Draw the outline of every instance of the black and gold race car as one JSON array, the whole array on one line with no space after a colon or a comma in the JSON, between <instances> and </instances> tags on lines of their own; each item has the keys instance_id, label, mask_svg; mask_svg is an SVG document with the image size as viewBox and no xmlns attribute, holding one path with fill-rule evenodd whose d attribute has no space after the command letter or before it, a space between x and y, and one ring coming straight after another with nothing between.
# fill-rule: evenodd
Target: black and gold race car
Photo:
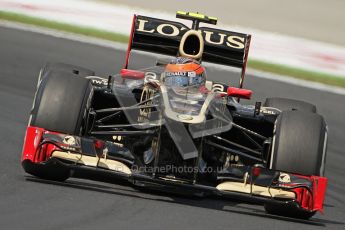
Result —
<instances>
[{"instance_id":1,"label":"black and gold race car","mask_svg":"<svg viewBox=\"0 0 345 230\"><path fill-rule=\"evenodd\" d=\"M266 212L309 219L316 211L322 211L327 182L324 176L327 139L327 127L323 117L317 113L315 106L306 102L282 98L267 98L265 102L257 102L253 105L243 105L239 103L240 99L250 99L252 91L242 88L245 72L251 35L208 27L200 27L200 23L216 25L218 19L195 13L177 12L177 18L192 20L192 26L188 27L182 23L142 16L134 15L130 39L124 67L119 74L104 78L87 69L65 64L48 64L41 71L23 149L22 166L27 173L49 180L64 181L72 176L91 179L102 176L111 177L114 183L123 179L130 181L136 186L184 194L234 196L249 197L264 201ZM202 87L176 87L166 83L164 73L168 61L160 60L151 67L140 70L129 69L132 49L235 67L241 69L239 87L212 81L212 76L208 76Z\"/></svg>"}]
</instances>

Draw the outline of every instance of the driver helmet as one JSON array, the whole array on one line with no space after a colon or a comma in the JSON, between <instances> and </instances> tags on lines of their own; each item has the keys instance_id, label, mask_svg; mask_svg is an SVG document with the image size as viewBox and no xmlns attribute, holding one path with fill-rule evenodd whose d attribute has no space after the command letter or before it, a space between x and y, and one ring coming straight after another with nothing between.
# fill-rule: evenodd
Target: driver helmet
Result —
<instances>
[{"instance_id":1,"label":"driver helmet","mask_svg":"<svg viewBox=\"0 0 345 230\"><path fill-rule=\"evenodd\" d=\"M163 80L165 85L171 87L186 87L190 86L197 87L204 86L206 82L206 70L198 61L191 58L177 57L168 64L167 64L163 73Z\"/></svg>"}]
</instances>

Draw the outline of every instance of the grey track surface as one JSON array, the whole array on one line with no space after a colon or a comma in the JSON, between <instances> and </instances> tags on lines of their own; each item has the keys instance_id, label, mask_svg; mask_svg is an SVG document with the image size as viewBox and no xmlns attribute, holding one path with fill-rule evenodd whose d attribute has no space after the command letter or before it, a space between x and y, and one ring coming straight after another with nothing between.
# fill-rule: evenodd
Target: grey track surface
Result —
<instances>
[{"instance_id":1,"label":"grey track surface","mask_svg":"<svg viewBox=\"0 0 345 230\"><path fill-rule=\"evenodd\" d=\"M327 161L327 175L330 179L325 208L325 215L318 214L310 221L302 221L266 215L262 206L229 199L224 200L211 198L200 199L138 191L123 184L109 184L72 178L65 183L53 183L36 179L24 173L20 165L21 151L26 125L34 94L37 75L40 69L47 61L72 63L93 69L100 75L112 74L119 70L123 62L124 53L119 51L33 33L0 27L0 144L1 148L0 173L0 229L135 229L279 229L340 229L345 229L345 201L344 197L345 189L345 162L344 145L345 117L344 96L323 92L259 78L247 76L245 87L256 90L253 102L271 96L298 98L315 103L318 107L319 113L324 115L329 125L329 145ZM233 73L209 69L208 75L213 76L219 80L234 79ZM141 65L153 64L153 59L140 57L137 61Z\"/></svg>"},{"instance_id":2,"label":"grey track surface","mask_svg":"<svg viewBox=\"0 0 345 230\"><path fill-rule=\"evenodd\" d=\"M345 46L345 32L344 28L345 18L345 1L341 0L291 0L287 1L277 0L247 0L243 1L233 0L194 0L182 1L178 0L174 1L150 0L97 0L115 4L121 4L136 8L141 8L150 10L163 11L173 14L178 10L189 11L194 12L198 11L219 18L219 22L228 25L234 25L274 32L326 42Z\"/></svg>"}]
</instances>

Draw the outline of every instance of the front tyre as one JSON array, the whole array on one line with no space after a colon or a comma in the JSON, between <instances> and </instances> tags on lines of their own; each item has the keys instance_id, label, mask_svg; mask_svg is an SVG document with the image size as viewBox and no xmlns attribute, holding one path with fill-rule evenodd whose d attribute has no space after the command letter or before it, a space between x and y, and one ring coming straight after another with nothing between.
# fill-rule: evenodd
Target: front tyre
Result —
<instances>
[{"instance_id":1,"label":"front tyre","mask_svg":"<svg viewBox=\"0 0 345 230\"><path fill-rule=\"evenodd\" d=\"M275 124L275 129L272 144L270 162L270 169L286 172L307 175L323 176L325 167L325 160L327 140L327 131L326 124L322 116L313 113L294 111L283 111L278 117Z\"/></svg>"},{"instance_id":2,"label":"front tyre","mask_svg":"<svg viewBox=\"0 0 345 230\"><path fill-rule=\"evenodd\" d=\"M269 168L273 170L278 171L309 176L323 176L325 168L326 149L327 141L327 131L326 124L322 116L315 113L296 111L283 111L278 117L276 121L269 162ZM301 208L296 204L269 202L264 206L267 213L268 213L305 219L312 217L315 213Z\"/></svg>"},{"instance_id":3,"label":"front tyre","mask_svg":"<svg viewBox=\"0 0 345 230\"><path fill-rule=\"evenodd\" d=\"M316 106L310 103L298 100L291 99L285 98L267 98L264 103L263 106L266 107L271 107L276 108L282 111L296 111L294 110L301 111L315 113L317 112Z\"/></svg>"},{"instance_id":4,"label":"front tyre","mask_svg":"<svg viewBox=\"0 0 345 230\"><path fill-rule=\"evenodd\" d=\"M75 135L83 135L85 119L92 99L93 89L90 80L84 78L73 74L62 71L51 71L41 82L37 90L33 108L29 125L43 128L48 130Z\"/></svg>"},{"instance_id":5,"label":"front tyre","mask_svg":"<svg viewBox=\"0 0 345 230\"><path fill-rule=\"evenodd\" d=\"M93 94L93 89L90 80L66 71L55 70L47 73L40 83L35 96L34 103L30 118L29 125L46 129L46 130L59 132L74 135L82 135L86 131L85 126L88 111L90 107ZM63 181L69 178L71 173L69 169L53 163L48 166L27 162L23 162L23 167L26 172L43 179L58 181Z\"/></svg>"}]
</instances>

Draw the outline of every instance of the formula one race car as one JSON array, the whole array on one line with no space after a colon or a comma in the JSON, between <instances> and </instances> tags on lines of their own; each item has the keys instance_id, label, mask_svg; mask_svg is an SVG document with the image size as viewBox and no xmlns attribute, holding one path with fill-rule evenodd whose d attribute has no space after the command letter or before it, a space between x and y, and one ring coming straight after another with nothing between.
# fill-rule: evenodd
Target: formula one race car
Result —
<instances>
[{"instance_id":1,"label":"formula one race car","mask_svg":"<svg viewBox=\"0 0 345 230\"><path fill-rule=\"evenodd\" d=\"M92 179L95 175L111 177L115 183L118 179L126 179L136 186L184 194L253 197L265 202L265 209L269 213L309 219L317 211L322 211L327 182L324 176L327 139L327 127L323 117L317 114L315 106L306 102L281 98L268 98L262 105L260 101L252 105L240 105L239 99L250 99L252 92L242 88L251 37L250 35L206 27L199 27L200 23L216 24L218 19L199 14L178 11L176 17L193 21L191 29L182 23L135 15L124 68L116 75L106 78L98 77L91 70L65 64L49 64L41 70L23 150L22 165L26 172L43 179L63 181L72 176ZM241 72L239 87L212 81L212 76L207 76L201 62L210 62L240 68ZM153 67L137 70L129 69L129 58L132 49L173 56L172 60L158 60Z\"/></svg>"}]
</instances>

